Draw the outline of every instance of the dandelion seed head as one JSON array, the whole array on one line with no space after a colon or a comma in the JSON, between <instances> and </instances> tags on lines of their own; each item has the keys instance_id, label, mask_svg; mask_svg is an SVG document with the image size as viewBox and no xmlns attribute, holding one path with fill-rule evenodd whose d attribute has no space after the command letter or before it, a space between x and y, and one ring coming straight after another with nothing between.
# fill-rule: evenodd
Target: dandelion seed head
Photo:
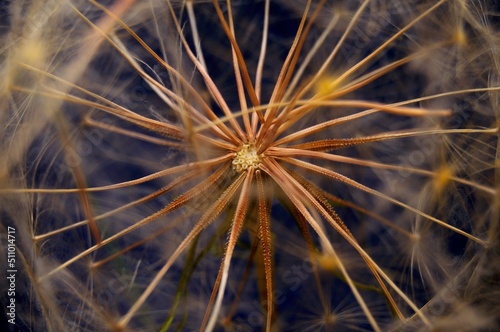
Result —
<instances>
[{"instance_id":1,"label":"dandelion seed head","mask_svg":"<svg viewBox=\"0 0 500 332\"><path fill-rule=\"evenodd\" d=\"M233 170L234 170L240 173L247 170L251 167L258 168L261 162L262 156L257 153L257 148L252 144L243 144L233 160L232 163Z\"/></svg>"},{"instance_id":2,"label":"dandelion seed head","mask_svg":"<svg viewBox=\"0 0 500 332\"><path fill-rule=\"evenodd\" d=\"M458 27L456 31L455 32L454 39L457 45L462 46L466 46L467 42L468 42L466 33L463 28L464 27Z\"/></svg>"}]
</instances>

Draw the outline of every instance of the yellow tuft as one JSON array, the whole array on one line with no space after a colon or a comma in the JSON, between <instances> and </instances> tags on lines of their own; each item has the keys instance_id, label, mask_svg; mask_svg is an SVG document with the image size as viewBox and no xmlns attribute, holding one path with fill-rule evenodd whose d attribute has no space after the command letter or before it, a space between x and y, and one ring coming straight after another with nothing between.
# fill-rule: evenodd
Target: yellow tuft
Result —
<instances>
[{"instance_id":1,"label":"yellow tuft","mask_svg":"<svg viewBox=\"0 0 500 332\"><path fill-rule=\"evenodd\" d=\"M34 67L41 68L46 58L46 49L42 41L33 39L30 39L23 41L18 50L17 59L20 62Z\"/></svg>"},{"instance_id":2,"label":"yellow tuft","mask_svg":"<svg viewBox=\"0 0 500 332\"><path fill-rule=\"evenodd\" d=\"M335 272L338 270L339 264L338 257L335 256L331 254L323 253L319 253L316 255L316 259L318 263L320 268L327 271Z\"/></svg>"},{"instance_id":3,"label":"yellow tuft","mask_svg":"<svg viewBox=\"0 0 500 332\"><path fill-rule=\"evenodd\" d=\"M334 92L339 84L336 81L337 77L333 76L325 76L321 78L315 83L314 89L317 94L321 96L326 96Z\"/></svg>"},{"instance_id":4,"label":"yellow tuft","mask_svg":"<svg viewBox=\"0 0 500 332\"><path fill-rule=\"evenodd\" d=\"M445 164L440 167L436 172L434 180L434 187L436 194L440 194L449 184L453 176L454 171L453 170L451 166Z\"/></svg>"},{"instance_id":5,"label":"yellow tuft","mask_svg":"<svg viewBox=\"0 0 500 332\"><path fill-rule=\"evenodd\" d=\"M467 37L466 33L463 28L464 27L458 27L454 35L454 39L456 44L459 46L466 46L467 44Z\"/></svg>"}]
</instances>

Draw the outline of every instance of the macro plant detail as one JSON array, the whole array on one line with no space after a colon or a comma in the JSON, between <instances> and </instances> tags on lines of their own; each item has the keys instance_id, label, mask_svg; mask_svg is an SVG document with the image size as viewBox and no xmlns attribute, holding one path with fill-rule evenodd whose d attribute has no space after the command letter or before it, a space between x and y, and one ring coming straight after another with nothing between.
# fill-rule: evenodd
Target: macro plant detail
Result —
<instances>
[{"instance_id":1,"label":"macro plant detail","mask_svg":"<svg viewBox=\"0 0 500 332\"><path fill-rule=\"evenodd\" d=\"M2 160L0 167L0 206L3 237L9 226L18 231L19 297L17 326L27 330L154 331L181 330L274 331L368 331L453 329L494 330L498 325L498 238L500 174L498 168L500 101L498 8L486 1L254 1L88 1L55 0L9 4L2 39Z\"/></svg>"}]
</instances>

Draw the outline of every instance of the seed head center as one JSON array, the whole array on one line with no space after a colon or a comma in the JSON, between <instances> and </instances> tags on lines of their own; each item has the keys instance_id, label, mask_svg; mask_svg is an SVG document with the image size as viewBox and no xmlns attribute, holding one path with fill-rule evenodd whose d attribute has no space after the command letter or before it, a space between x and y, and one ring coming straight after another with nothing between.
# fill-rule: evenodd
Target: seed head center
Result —
<instances>
[{"instance_id":1,"label":"seed head center","mask_svg":"<svg viewBox=\"0 0 500 332\"><path fill-rule=\"evenodd\" d=\"M238 172L242 172L245 171L251 167L258 168L260 164L262 159L262 155L257 155L257 148L252 144L243 144L232 161L233 169Z\"/></svg>"}]
</instances>

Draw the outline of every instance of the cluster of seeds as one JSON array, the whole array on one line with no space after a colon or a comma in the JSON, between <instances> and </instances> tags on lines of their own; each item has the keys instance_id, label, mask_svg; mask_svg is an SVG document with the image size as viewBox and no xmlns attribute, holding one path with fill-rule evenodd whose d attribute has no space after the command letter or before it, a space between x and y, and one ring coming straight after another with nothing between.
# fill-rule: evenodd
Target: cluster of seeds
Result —
<instances>
[{"instance_id":1,"label":"cluster of seeds","mask_svg":"<svg viewBox=\"0 0 500 332\"><path fill-rule=\"evenodd\" d=\"M232 167L234 171L240 172L246 171L250 167L258 168L261 162L261 155L258 155L256 147L252 144L243 144L239 151L237 153L232 162Z\"/></svg>"}]
</instances>

